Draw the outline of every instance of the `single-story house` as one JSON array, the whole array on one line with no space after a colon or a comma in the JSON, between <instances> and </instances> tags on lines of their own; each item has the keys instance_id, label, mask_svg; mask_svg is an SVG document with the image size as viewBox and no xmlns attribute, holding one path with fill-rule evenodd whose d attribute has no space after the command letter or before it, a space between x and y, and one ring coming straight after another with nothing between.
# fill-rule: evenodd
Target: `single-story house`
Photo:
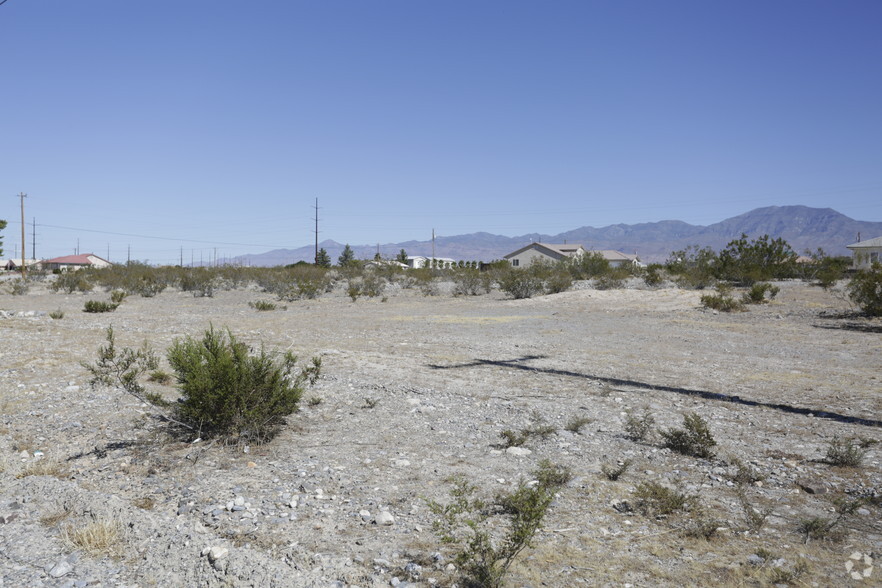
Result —
<instances>
[{"instance_id":1,"label":"single-story house","mask_svg":"<svg viewBox=\"0 0 882 588\"><path fill-rule=\"evenodd\" d=\"M872 264L877 262L882 263L882 236L864 241L860 241L845 247L852 251L853 259L853 267L856 269L869 269Z\"/></svg>"},{"instance_id":2,"label":"single-story house","mask_svg":"<svg viewBox=\"0 0 882 588\"><path fill-rule=\"evenodd\" d=\"M2 269L13 271L21 269L22 259L20 258L11 258L9 259L0 261ZM25 259L24 262L26 268L39 268L42 263L42 260L36 259Z\"/></svg>"},{"instance_id":3,"label":"single-story house","mask_svg":"<svg viewBox=\"0 0 882 588\"><path fill-rule=\"evenodd\" d=\"M581 244L547 244L534 242L515 251L504 256L503 259L508 260L513 267L525 267L535 262L544 262L548 261L553 262L568 258L579 257L587 252Z\"/></svg>"},{"instance_id":4,"label":"single-story house","mask_svg":"<svg viewBox=\"0 0 882 588\"><path fill-rule=\"evenodd\" d=\"M56 270L69 270L89 267L100 268L111 266L112 263L91 253L85 254L63 256L47 260L43 262L43 267L49 271Z\"/></svg>"},{"instance_id":5,"label":"single-story house","mask_svg":"<svg viewBox=\"0 0 882 588\"><path fill-rule=\"evenodd\" d=\"M455 267L456 263L455 259L435 257L436 258L421 256L407 256L407 265L409 268L416 269L426 267L439 266L443 268Z\"/></svg>"},{"instance_id":6,"label":"single-story house","mask_svg":"<svg viewBox=\"0 0 882 588\"><path fill-rule=\"evenodd\" d=\"M643 267L643 265L636 254L628 254L615 250L599 250L595 251L589 251L589 253L599 253L608 261L611 267L620 267L628 265L634 265Z\"/></svg>"},{"instance_id":7,"label":"single-story house","mask_svg":"<svg viewBox=\"0 0 882 588\"><path fill-rule=\"evenodd\" d=\"M407 269L409 266L394 260L379 259L381 260L371 260L364 263L364 268L370 268L374 269L384 267L393 267L403 269Z\"/></svg>"}]
</instances>

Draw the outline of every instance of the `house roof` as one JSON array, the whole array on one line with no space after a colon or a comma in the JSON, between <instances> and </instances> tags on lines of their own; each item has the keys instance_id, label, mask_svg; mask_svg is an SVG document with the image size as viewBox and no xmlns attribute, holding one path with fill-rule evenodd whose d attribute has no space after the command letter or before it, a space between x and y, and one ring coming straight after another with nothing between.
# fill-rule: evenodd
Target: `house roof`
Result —
<instances>
[{"instance_id":1,"label":"house roof","mask_svg":"<svg viewBox=\"0 0 882 588\"><path fill-rule=\"evenodd\" d=\"M638 257L635 255L627 254L616 250L598 250L594 251L590 251L589 253L598 253L602 255L605 260L609 261L635 261Z\"/></svg>"},{"instance_id":2,"label":"house roof","mask_svg":"<svg viewBox=\"0 0 882 588\"><path fill-rule=\"evenodd\" d=\"M107 262L98 256L91 253L87 254L83 254L64 256L46 260L42 263L51 264L84 265L92 265L93 262L92 258Z\"/></svg>"},{"instance_id":3,"label":"house roof","mask_svg":"<svg viewBox=\"0 0 882 588\"><path fill-rule=\"evenodd\" d=\"M871 239L854 243L845 247L851 249L869 247L882 247L882 236Z\"/></svg>"},{"instance_id":4,"label":"house roof","mask_svg":"<svg viewBox=\"0 0 882 588\"><path fill-rule=\"evenodd\" d=\"M550 244L534 242L527 245L511 253L504 256L506 259L517 255L531 248L542 249L562 257L570 257L577 254L580 249L584 251L584 247L580 244Z\"/></svg>"}]
</instances>

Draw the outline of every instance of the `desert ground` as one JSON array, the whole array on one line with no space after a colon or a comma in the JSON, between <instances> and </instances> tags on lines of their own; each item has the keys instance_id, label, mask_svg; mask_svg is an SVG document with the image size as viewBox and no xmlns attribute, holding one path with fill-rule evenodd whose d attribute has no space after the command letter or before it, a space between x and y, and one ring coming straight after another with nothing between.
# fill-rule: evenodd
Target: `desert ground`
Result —
<instances>
[{"instance_id":1,"label":"desert ground","mask_svg":"<svg viewBox=\"0 0 882 588\"><path fill-rule=\"evenodd\" d=\"M201 298L171 288L153 298L131 296L113 313L83 313L85 300L109 298L106 292L63 295L37 284L26 296L0 295L0 586L462 586L452 547L438 539L426 500L449 501L454 478L463 476L489 498L530 479L542 459L570 468L573 477L557 494L538 533L509 569L506 586L882 586L882 446L882 384L882 321L854 317L844 297L798 282L781 282L777 299L744 312L720 313L701 308L699 292L667 287L599 291L586 284L560 294L515 301L498 292L475 297L431 296L389 285L384 297L351 301L341 287L318 299L284 303L287 308L260 312L247 303L274 298L252 286ZM210 325L227 328L252 346L322 358L323 374L275 440L257 447L169 437L145 406L116 387L91 387L83 362L93 362L110 325L120 346L139 347L145 342L161 354L180 336L200 337ZM705 418L717 443L715 458L693 458L664 447L657 431L636 442L624 432L628 416L651 414L657 430L681 426L688 412ZM651 517L636 508L635 488L649 481L694 497L696 506L687 512ZM112 545L90 552L71 540L76 530L109 523L120 531ZM834 466L824 457L834 437L861 443L865 454L859 467ZM541 425L555 432L531 438L514 452L504 447L500 433ZM828 532L809 535L805 528L808 520L839 521ZM628 460L631 465L617 480L607 479L601 468ZM174 383L147 385L172 400ZM841 518L834 510L846 500L855 506ZM756 475L739 481L738 463ZM577 418L588 421L577 432L566 429ZM699 535L693 529L704 520L713 530Z\"/></svg>"}]
</instances>

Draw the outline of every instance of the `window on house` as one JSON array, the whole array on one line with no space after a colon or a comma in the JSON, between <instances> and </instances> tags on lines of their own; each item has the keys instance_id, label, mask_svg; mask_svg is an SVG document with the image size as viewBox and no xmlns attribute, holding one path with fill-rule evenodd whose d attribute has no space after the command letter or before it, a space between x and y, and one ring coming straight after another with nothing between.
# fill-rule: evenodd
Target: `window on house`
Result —
<instances>
[{"instance_id":1,"label":"window on house","mask_svg":"<svg viewBox=\"0 0 882 588\"><path fill-rule=\"evenodd\" d=\"M519 261L518 259L515 259L511 260L511 265L514 267L518 267L519 265Z\"/></svg>"}]
</instances>

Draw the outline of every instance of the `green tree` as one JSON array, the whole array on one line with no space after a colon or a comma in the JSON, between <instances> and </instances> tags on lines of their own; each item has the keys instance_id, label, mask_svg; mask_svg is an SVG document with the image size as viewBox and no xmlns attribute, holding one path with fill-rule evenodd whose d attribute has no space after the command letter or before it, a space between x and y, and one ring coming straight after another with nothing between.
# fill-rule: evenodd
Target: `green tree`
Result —
<instances>
[{"instance_id":1,"label":"green tree","mask_svg":"<svg viewBox=\"0 0 882 588\"><path fill-rule=\"evenodd\" d=\"M407 264L408 258L408 256L406 250L402 248L396 257L396 261L403 264Z\"/></svg>"},{"instance_id":2,"label":"green tree","mask_svg":"<svg viewBox=\"0 0 882 588\"><path fill-rule=\"evenodd\" d=\"M742 234L740 238L732 241L719 253L715 270L718 278L747 286L759 281L788 278L795 276L797 255L783 238L771 239L768 234L748 242L747 234Z\"/></svg>"},{"instance_id":3,"label":"green tree","mask_svg":"<svg viewBox=\"0 0 882 588\"><path fill-rule=\"evenodd\" d=\"M7 224L7 221L0 219L0 231L1 231L6 228ZM3 242L1 237L0 239L0 256L2 256L3 252L3 247L2 249Z\"/></svg>"},{"instance_id":4,"label":"green tree","mask_svg":"<svg viewBox=\"0 0 882 588\"><path fill-rule=\"evenodd\" d=\"M704 289L714 283L714 268L717 262L717 255L710 247L701 248L697 245L693 245L671 253L665 265L668 272L676 277L678 285L685 288Z\"/></svg>"},{"instance_id":5,"label":"green tree","mask_svg":"<svg viewBox=\"0 0 882 588\"><path fill-rule=\"evenodd\" d=\"M329 255L325 249L321 248L316 256L315 265L327 268L331 266L331 259Z\"/></svg>"},{"instance_id":6,"label":"green tree","mask_svg":"<svg viewBox=\"0 0 882 588\"><path fill-rule=\"evenodd\" d=\"M355 257L354 253L349 244L346 244L342 253L338 258L338 264L340 267L344 267L352 265L355 261Z\"/></svg>"}]
</instances>

